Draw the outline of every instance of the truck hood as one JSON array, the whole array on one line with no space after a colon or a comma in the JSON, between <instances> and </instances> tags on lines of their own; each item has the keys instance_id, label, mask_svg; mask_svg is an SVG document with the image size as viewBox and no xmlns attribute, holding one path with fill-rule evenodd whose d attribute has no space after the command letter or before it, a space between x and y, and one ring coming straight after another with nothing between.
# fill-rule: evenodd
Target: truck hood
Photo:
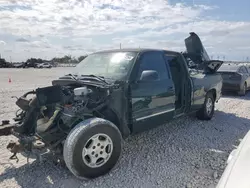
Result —
<instances>
[{"instance_id":1,"label":"truck hood","mask_svg":"<svg viewBox=\"0 0 250 188\"><path fill-rule=\"evenodd\" d=\"M186 56L190 58L195 64L199 65L200 68L205 69L206 73L207 72L213 73L217 71L223 63L223 61L215 60L210 60L210 59L199 37L196 33L192 32L191 31L189 38L188 36L185 40L186 52Z\"/></svg>"},{"instance_id":2,"label":"truck hood","mask_svg":"<svg viewBox=\"0 0 250 188\"><path fill-rule=\"evenodd\" d=\"M196 33L192 32L191 31L189 38L188 36L185 40L185 44L187 53L192 54L196 54L201 56L202 57L202 61L209 61L210 59L205 49L204 48L202 43L199 37Z\"/></svg>"}]
</instances>

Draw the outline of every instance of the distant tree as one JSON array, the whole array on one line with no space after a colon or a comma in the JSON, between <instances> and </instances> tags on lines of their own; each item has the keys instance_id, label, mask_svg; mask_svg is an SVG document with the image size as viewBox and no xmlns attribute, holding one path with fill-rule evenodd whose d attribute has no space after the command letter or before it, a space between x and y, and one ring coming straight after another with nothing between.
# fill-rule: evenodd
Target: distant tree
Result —
<instances>
[{"instance_id":1,"label":"distant tree","mask_svg":"<svg viewBox=\"0 0 250 188\"><path fill-rule=\"evenodd\" d=\"M69 55L65 55L63 58L63 63L71 63L72 57Z\"/></svg>"},{"instance_id":2,"label":"distant tree","mask_svg":"<svg viewBox=\"0 0 250 188\"><path fill-rule=\"evenodd\" d=\"M78 62L80 62L88 56L86 55L78 57Z\"/></svg>"},{"instance_id":3,"label":"distant tree","mask_svg":"<svg viewBox=\"0 0 250 188\"><path fill-rule=\"evenodd\" d=\"M67 55L63 56L65 57L61 57L59 58L55 57L51 60L53 63L66 64L71 63L71 59L72 61L71 56Z\"/></svg>"},{"instance_id":4,"label":"distant tree","mask_svg":"<svg viewBox=\"0 0 250 188\"><path fill-rule=\"evenodd\" d=\"M74 58L74 59L71 60L72 65L73 64L77 64L78 62L78 60Z\"/></svg>"}]
</instances>

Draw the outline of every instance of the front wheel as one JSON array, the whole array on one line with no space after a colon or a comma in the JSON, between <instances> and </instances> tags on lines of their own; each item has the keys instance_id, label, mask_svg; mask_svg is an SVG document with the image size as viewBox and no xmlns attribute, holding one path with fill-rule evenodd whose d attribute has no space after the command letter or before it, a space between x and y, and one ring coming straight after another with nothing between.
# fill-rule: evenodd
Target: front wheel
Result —
<instances>
[{"instance_id":1,"label":"front wheel","mask_svg":"<svg viewBox=\"0 0 250 188\"><path fill-rule=\"evenodd\" d=\"M197 118L201 120L209 120L213 117L214 113L215 104L215 100L212 93L210 92L206 94L205 100L203 106L197 113Z\"/></svg>"},{"instance_id":2,"label":"front wheel","mask_svg":"<svg viewBox=\"0 0 250 188\"><path fill-rule=\"evenodd\" d=\"M69 170L77 177L85 179L92 179L105 174L109 172L113 168L117 162L120 156L122 145L122 138L121 134L119 130L114 124L109 121L103 119L97 118L92 118L84 121L77 125L69 134L64 144L64 149L63 153L65 162Z\"/></svg>"}]
</instances>

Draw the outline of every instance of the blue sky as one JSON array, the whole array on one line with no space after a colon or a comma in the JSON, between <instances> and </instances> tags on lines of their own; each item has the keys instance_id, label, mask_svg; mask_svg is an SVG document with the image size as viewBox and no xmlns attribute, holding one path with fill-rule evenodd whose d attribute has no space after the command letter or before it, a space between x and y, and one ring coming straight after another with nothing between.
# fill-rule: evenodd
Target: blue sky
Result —
<instances>
[{"instance_id":1,"label":"blue sky","mask_svg":"<svg viewBox=\"0 0 250 188\"><path fill-rule=\"evenodd\" d=\"M10 57L14 61L23 61L31 57L37 57L49 59L55 56L59 57L65 55L79 56L104 49L118 48L120 43L125 47L142 47L161 48L179 51L185 51L184 40L192 30L196 32L200 37L210 56L222 59L233 60L246 60L250 55L250 0L244 0L239 1L227 0L148 0L87 0L83 1L79 0L70 0L66 1L58 0L22 0L16 1L0 0L0 52L8 61Z\"/></svg>"},{"instance_id":2,"label":"blue sky","mask_svg":"<svg viewBox=\"0 0 250 188\"><path fill-rule=\"evenodd\" d=\"M250 10L250 1L248 0L234 1L236 0L170 0L170 3L173 4L181 2L191 6L194 4L200 4L210 6L215 6L219 7L204 14L207 16L212 16L212 14L216 14L214 15L217 16L221 19L225 20L238 21L250 21L250 13L249 8Z\"/></svg>"}]
</instances>

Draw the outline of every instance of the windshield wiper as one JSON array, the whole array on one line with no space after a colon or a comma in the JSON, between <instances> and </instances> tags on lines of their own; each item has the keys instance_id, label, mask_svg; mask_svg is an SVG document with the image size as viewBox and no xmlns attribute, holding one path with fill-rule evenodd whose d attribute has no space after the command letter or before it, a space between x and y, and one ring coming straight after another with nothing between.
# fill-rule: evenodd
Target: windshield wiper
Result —
<instances>
[{"instance_id":1,"label":"windshield wiper","mask_svg":"<svg viewBox=\"0 0 250 188\"><path fill-rule=\"evenodd\" d=\"M69 76L73 78L74 80L78 80L78 79L75 75L69 74L68 74L64 76Z\"/></svg>"},{"instance_id":2,"label":"windshield wiper","mask_svg":"<svg viewBox=\"0 0 250 188\"><path fill-rule=\"evenodd\" d=\"M96 79L94 80L98 80L107 84L109 84L105 79L103 76L89 75L81 75L81 77L91 77Z\"/></svg>"}]
</instances>

